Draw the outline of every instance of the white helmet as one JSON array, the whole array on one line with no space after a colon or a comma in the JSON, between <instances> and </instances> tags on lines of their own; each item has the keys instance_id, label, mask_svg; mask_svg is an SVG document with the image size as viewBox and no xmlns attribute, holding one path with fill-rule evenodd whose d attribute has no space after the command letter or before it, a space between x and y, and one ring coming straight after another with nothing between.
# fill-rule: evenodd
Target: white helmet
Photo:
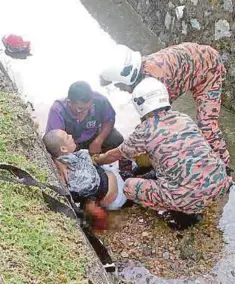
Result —
<instances>
[{"instance_id":1,"label":"white helmet","mask_svg":"<svg viewBox=\"0 0 235 284\"><path fill-rule=\"evenodd\" d=\"M116 45L111 55L111 58L107 58L107 63L100 74L101 82L102 87L111 83L123 83L127 85L133 85L138 77L141 66L141 54L132 50L128 47L124 45Z\"/></svg>"},{"instance_id":2,"label":"white helmet","mask_svg":"<svg viewBox=\"0 0 235 284\"><path fill-rule=\"evenodd\" d=\"M165 107L170 106L169 97L168 91L164 84L155 78L150 77L145 79L144 79L137 85L133 91L132 96L132 102L140 117L142 117L151 112L158 109Z\"/></svg>"}]
</instances>

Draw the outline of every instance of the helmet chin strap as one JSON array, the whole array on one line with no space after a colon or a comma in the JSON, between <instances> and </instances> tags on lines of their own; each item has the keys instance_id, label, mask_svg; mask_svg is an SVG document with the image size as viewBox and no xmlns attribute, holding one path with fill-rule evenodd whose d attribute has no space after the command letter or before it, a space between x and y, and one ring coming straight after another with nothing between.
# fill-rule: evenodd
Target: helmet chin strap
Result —
<instances>
[{"instance_id":1,"label":"helmet chin strap","mask_svg":"<svg viewBox=\"0 0 235 284\"><path fill-rule=\"evenodd\" d=\"M162 111L166 111L166 112L170 110L171 108L171 106L165 106L167 107L163 107L152 111L146 114L141 118L141 122L145 121L147 119L156 115L160 112Z\"/></svg>"},{"instance_id":2,"label":"helmet chin strap","mask_svg":"<svg viewBox=\"0 0 235 284\"><path fill-rule=\"evenodd\" d=\"M138 106L142 105L145 101L146 100L142 97L137 97L139 98L134 98L134 101Z\"/></svg>"}]
</instances>

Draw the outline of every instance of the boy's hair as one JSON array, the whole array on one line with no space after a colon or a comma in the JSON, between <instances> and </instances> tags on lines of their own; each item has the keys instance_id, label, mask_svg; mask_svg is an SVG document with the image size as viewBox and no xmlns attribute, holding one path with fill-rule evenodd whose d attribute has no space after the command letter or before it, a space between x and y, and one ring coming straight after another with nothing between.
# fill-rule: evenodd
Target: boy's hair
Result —
<instances>
[{"instance_id":1,"label":"boy's hair","mask_svg":"<svg viewBox=\"0 0 235 284\"><path fill-rule=\"evenodd\" d=\"M52 157L56 158L60 156L61 155L61 151L60 150L61 146L63 146L64 142L62 136L61 138L59 134L60 130L58 129L54 129L56 130L51 130L51 131L44 135L43 140L44 143L48 152L52 155Z\"/></svg>"},{"instance_id":2,"label":"boy's hair","mask_svg":"<svg viewBox=\"0 0 235 284\"><path fill-rule=\"evenodd\" d=\"M92 90L89 84L84 81L77 81L70 86L68 93L68 99L73 102L78 102L88 103L92 98Z\"/></svg>"}]
</instances>

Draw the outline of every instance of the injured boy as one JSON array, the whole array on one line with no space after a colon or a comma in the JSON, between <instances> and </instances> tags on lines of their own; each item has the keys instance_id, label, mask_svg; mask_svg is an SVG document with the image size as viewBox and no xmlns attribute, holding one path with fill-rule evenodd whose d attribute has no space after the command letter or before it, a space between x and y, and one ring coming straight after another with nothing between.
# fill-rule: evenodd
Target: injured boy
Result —
<instances>
[{"instance_id":1,"label":"injured boy","mask_svg":"<svg viewBox=\"0 0 235 284\"><path fill-rule=\"evenodd\" d=\"M69 135L63 130L56 129L51 131L44 136L43 140L48 152L56 159L67 166L68 183L67 184L69 190L75 202L79 202L86 212L92 216L96 224L96 227L100 229L105 229L107 222L106 214L102 208L109 210L117 210L121 208L127 200L123 192L124 182L117 168L111 165L97 166L93 164L92 159L87 149L82 149L75 152L76 145L71 135Z\"/></svg>"}]
</instances>

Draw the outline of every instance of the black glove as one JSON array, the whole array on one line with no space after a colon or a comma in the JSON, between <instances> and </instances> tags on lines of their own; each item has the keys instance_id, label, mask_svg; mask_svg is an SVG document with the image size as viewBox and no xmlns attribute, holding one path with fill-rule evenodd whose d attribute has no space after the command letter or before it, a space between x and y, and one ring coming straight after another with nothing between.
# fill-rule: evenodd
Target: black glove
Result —
<instances>
[{"instance_id":1,"label":"black glove","mask_svg":"<svg viewBox=\"0 0 235 284\"><path fill-rule=\"evenodd\" d=\"M155 170L152 170L147 173L143 175L142 176L141 178L145 179L149 179L156 180L157 179Z\"/></svg>"}]
</instances>

